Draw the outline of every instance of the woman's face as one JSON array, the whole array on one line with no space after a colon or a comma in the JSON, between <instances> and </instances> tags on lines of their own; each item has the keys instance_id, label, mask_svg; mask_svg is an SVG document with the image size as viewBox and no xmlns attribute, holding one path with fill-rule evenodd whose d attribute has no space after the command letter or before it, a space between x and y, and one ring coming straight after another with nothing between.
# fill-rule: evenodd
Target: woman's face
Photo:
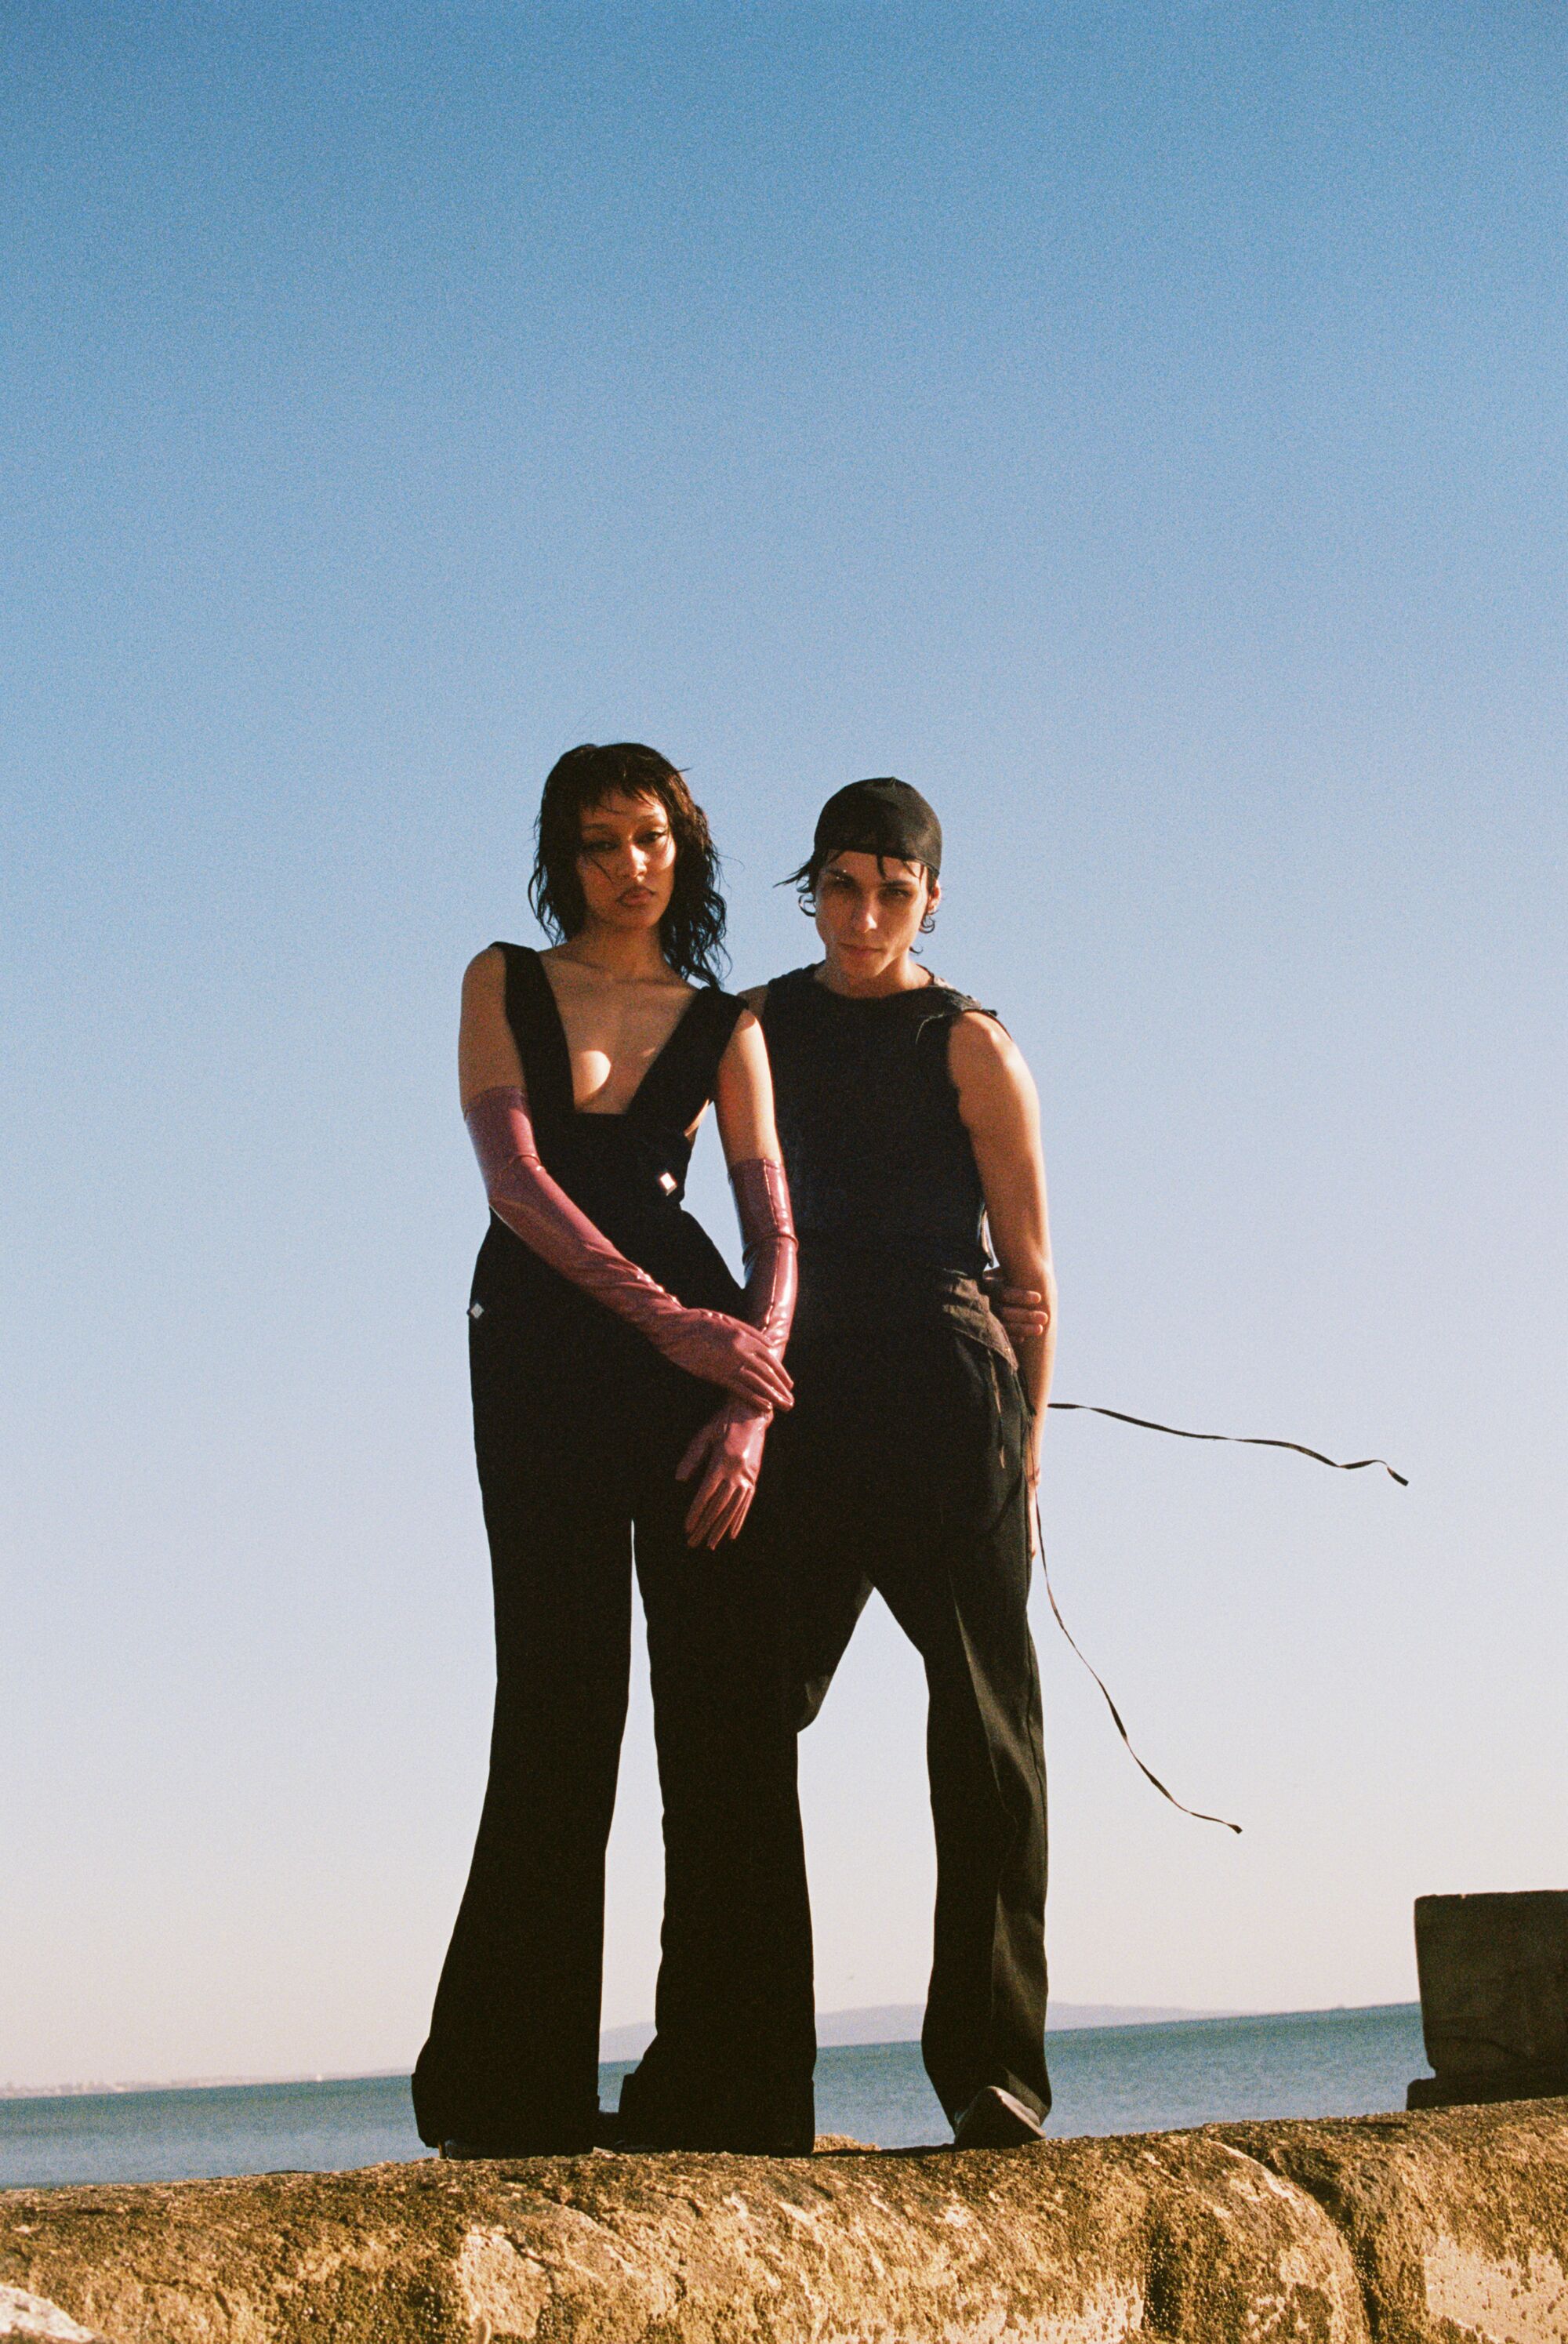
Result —
<instances>
[{"instance_id":1,"label":"woman's face","mask_svg":"<svg viewBox=\"0 0 1568 2344\"><path fill-rule=\"evenodd\" d=\"M678 851L664 804L654 795L630 796L618 792L582 811L577 868L589 920L622 930L655 928L668 909L673 892Z\"/></svg>"},{"instance_id":2,"label":"woman's face","mask_svg":"<svg viewBox=\"0 0 1568 2344\"><path fill-rule=\"evenodd\" d=\"M853 987L871 986L898 969L919 935L921 921L936 902L940 892L923 864L860 852L843 852L829 858L819 874L814 891L814 924L832 967Z\"/></svg>"}]
</instances>

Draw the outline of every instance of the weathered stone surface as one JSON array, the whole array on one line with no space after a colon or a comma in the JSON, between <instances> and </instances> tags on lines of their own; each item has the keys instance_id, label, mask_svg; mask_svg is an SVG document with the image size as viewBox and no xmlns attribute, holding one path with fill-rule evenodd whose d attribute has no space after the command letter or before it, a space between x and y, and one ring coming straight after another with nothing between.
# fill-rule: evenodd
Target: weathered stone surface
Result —
<instances>
[{"instance_id":1,"label":"weathered stone surface","mask_svg":"<svg viewBox=\"0 0 1568 2344\"><path fill-rule=\"evenodd\" d=\"M44 2344L104 2344L104 2340L49 2301L28 2291L0 2285L0 2338L42 2339Z\"/></svg>"},{"instance_id":2,"label":"weathered stone surface","mask_svg":"<svg viewBox=\"0 0 1568 2344\"><path fill-rule=\"evenodd\" d=\"M1568 1890L1421 1897L1415 1902L1415 1933L1425 2047L1436 2078L1418 2078L1409 2088L1411 2107L1568 2093Z\"/></svg>"},{"instance_id":3,"label":"weathered stone surface","mask_svg":"<svg viewBox=\"0 0 1568 2344\"><path fill-rule=\"evenodd\" d=\"M167 2186L7 2193L0 2201L0 2280L33 2291L116 2344L1115 2344L1133 2337L1176 2344L1560 2344L1568 2332L1562 2259L1568 2235L1568 2105L1064 2142L1008 2153L836 2154L799 2160L652 2156L402 2167Z\"/></svg>"},{"instance_id":4,"label":"weathered stone surface","mask_svg":"<svg viewBox=\"0 0 1568 2344\"><path fill-rule=\"evenodd\" d=\"M1106 2344L1129 2334L1362 2344L1366 2333L1350 2258L1311 2196L1228 2145L1190 2135L1054 2146L1006 2154L845 2155L795 2161L663 2157L374 2167L362 2172L121 2189L66 2189L0 2202L0 2274L46 2292L120 2344L293 2344L321 2337L388 2344L814 2344L1028 2337L1036 2344Z\"/></svg>"},{"instance_id":5,"label":"weathered stone surface","mask_svg":"<svg viewBox=\"0 0 1568 2344\"><path fill-rule=\"evenodd\" d=\"M1216 2132L1317 2198L1350 2250L1366 2299L1376 2344L1460 2344L1461 2338L1499 2344L1563 2344L1568 2338L1568 2099L1354 2120L1216 2127Z\"/></svg>"}]
</instances>

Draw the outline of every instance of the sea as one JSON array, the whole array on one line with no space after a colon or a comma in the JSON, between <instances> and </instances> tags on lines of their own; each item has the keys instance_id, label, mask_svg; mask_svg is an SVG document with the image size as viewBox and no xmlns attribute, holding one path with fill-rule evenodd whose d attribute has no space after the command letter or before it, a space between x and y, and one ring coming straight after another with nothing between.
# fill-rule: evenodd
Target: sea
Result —
<instances>
[{"instance_id":1,"label":"sea","mask_svg":"<svg viewBox=\"0 0 1568 2344\"><path fill-rule=\"evenodd\" d=\"M1427 2073L1418 2004L1076 2028L1050 2034L1047 2046L1056 2101L1048 2127L1054 2137L1132 2133L1185 2127L1224 2119L1351 2116L1403 2107L1409 2080ZM406 2075L0 2098L0 2187L168 2180L283 2170L329 2170L428 2156L414 2131ZM897 2041L824 2048L816 2070L818 2130L887 2148L940 2143L951 2137L912 2042ZM631 2060L602 2067L601 2102L612 2107Z\"/></svg>"}]
</instances>

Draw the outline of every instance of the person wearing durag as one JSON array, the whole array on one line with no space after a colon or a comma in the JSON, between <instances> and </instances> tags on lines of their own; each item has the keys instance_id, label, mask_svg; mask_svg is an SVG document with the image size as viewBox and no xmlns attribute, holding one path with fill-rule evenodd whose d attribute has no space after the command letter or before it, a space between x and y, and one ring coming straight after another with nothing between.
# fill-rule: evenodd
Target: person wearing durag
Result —
<instances>
[{"instance_id":1,"label":"person wearing durag","mask_svg":"<svg viewBox=\"0 0 1568 2344\"><path fill-rule=\"evenodd\" d=\"M1038 2139L1051 2100L1045 2053L1046 1803L1039 1680L1026 1612L1031 1570L1031 1507L1050 1372L1056 1319L1037 1103L1025 1060L995 1015L927 971L915 955L940 902L941 827L926 800L900 779L852 783L822 808L810 856L794 876L823 944L823 958L747 995L765 1032L799 1248L799 1296L788 1356L795 1404L774 1429L759 1500L762 1531L794 1608L799 1722L814 1717L873 1587L921 1653L929 1692L927 1747L937 1866L933 1963L922 2039L925 2066L962 2147L996 2147ZM1016 1343L994 1308L988 1226Z\"/></svg>"},{"instance_id":2,"label":"person wearing durag","mask_svg":"<svg viewBox=\"0 0 1568 2344\"><path fill-rule=\"evenodd\" d=\"M813 2147L811 1953L790 1715L775 1609L746 1524L770 1423L792 1400L782 1360L794 1295L794 1243L757 1021L713 978L723 919L706 823L675 767L642 743L571 751L545 783L531 898L556 949L493 945L467 971L460 1044L461 1101L491 1212L468 1303L475 1442L494 1585L498 1678L489 1780L474 1856L412 2086L420 2135L454 2157L576 2152L630 2135L645 2147L803 2154ZM597 2102L605 1857L629 1684L632 1548L646 1619L665 1842L665 1906L654 2039L611 2117ZM731 1172L749 1270L744 1291L681 1201L693 1133L711 1101Z\"/></svg>"}]
</instances>

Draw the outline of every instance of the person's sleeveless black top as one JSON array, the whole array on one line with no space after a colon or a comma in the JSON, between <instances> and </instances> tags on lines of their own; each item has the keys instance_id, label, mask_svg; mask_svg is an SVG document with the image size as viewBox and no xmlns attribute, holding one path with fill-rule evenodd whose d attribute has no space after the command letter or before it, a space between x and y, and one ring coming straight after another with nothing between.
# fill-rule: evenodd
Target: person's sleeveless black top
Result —
<instances>
[{"instance_id":1,"label":"person's sleeveless black top","mask_svg":"<svg viewBox=\"0 0 1568 2344\"><path fill-rule=\"evenodd\" d=\"M554 994L535 949L500 943L505 964L505 1010L519 1052L540 1158L547 1170L613 1245L690 1307L737 1310L741 1291L710 1238L682 1205L691 1150L688 1130L713 1096L719 1065L744 1005L711 985L697 991L622 1113L582 1113L573 1103L570 1051ZM532 1339L652 1354L645 1339L547 1265L494 1215L476 1265L470 1312L502 1311Z\"/></svg>"},{"instance_id":2,"label":"person's sleeveless black top","mask_svg":"<svg viewBox=\"0 0 1568 2344\"><path fill-rule=\"evenodd\" d=\"M936 1300L947 1317L952 1296L979 1300L973 1283L988 1266L983 1189L946 1062L952 1024L980 1004L940 983L869 1000L835 994L803 967L770 983L761 1015L773 1071L777 1121L801 1249L803 1302L815 1316L841 1295L846 1309L860 1311L877 1292L889 1300Z\"/></svg>"}]
</instances>

